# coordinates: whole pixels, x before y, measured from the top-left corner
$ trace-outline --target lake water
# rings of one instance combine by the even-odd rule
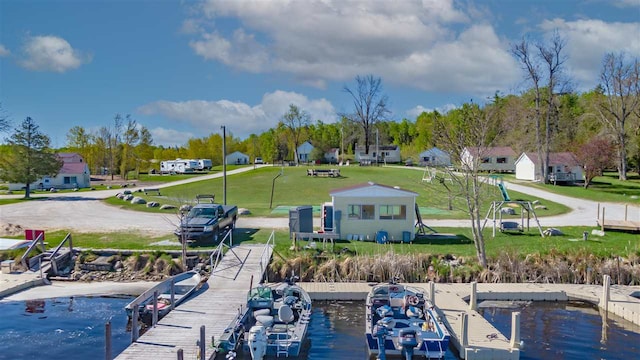
[[[59,360],[104,358],[104,324],[111,319],[112,327],[113,355],[117,354],[129,345],[130,335],[126,330],[127,319],[123,307],[131,300],[127,298],[61,298],[42,301],[27,301],[0,303],[0,360],[33,359]],[[511,311],[521,311],[521,338],[526,343],[520,359],[640,359],[640,327],[610,315],[606,320],[606,327],[603,334],[603,321],[597,309],[588,304],[568,302],[552,303],[523,303],[511,308],[490,307],[481,309],[483,316],[492,322],[503,333],[510,337]],[[310,325],[310,347],[305,351],[307,359],[367,359],[367,352],[363,336],[364,322],[363,302],[315,302]],[[452,352],[447,351],[446,359],[458,359]]]

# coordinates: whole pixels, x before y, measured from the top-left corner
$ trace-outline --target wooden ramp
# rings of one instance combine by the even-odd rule
[[[605,230],[633,231],[640,232],[640,221],[611,220],[609,219],[604,220],[598,219],[598,226]]]
[[[214,271],[201,293],[193,298],[186,301],[159,321],[156,327],[150,329],[135,342],[122,352],[116,359],[166,359],[175,360],[179,349],[183,350],[185,359],[196,359],[199,351],[196,343],[200,336],[200,327],[205,325],[206,356],[201,358],[208,358],[212,354],[211,337],[219,339],[225,329],[235,318],[240,307],[246,305],[246,297],[253,277],[255,286],[263,276],[261,261],[268,263],[272,254],[272,247],[263,245],[240,245],[233,248],[227,252]]]

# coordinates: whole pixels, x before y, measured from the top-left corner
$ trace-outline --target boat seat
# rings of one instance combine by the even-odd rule
[[[285,323],[289,323],[293,321],[295,317],[294,313],[290,306],[286,305],[282,305],[278,310],[278,316],[280,320],[281,321]]]
[[[256,322],[263,325],[265,327],[269,327],[273,324],[274,320],[274,319],[272,316],[268,315],[259,315],[254,318],[256,318]]]
[[[257,309],[259,310],[255,310],[253,313],[254,318],[256,318],[259,316],[270,315],[271,311],[270,309]]]

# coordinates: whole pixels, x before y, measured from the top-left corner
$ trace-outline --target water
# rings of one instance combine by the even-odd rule
[[[130,333],[126,332],[127,317],[123,309],[130,298],[79,297],[72,300],[68,298],[0,303],[0,360],[33,359],[61,360],[76,359],[104,359],[104,324],[111,319],[112,329],[113,355],[116,355],[129,345]],[[484,308],[479,311],[503,333],[510,337],[511,311],[521,311],[521,338],[526,343],[520,359],[640,359],[640,327],[613,316],[608,317],[603,337],[602,318],[594,307],[587,304],[571,302],[544,303],[536,302],[511,308]],[[368,359],[364,338],[364,302],[315,302],[309,329],[310,344],[305,353],[307,359]],[[458,359],[452,352],[448,351],[445,359]]]
[[[88,297],[77,297],[75,298],[59,298],[43,300],[8,302],[0,303],[0,360],[37,359],[65,360],[74,359],[104,359],[105,325],[110,319],[112,323],[112,332],[113,354],[118,354],[127,347],[130,341],[130,334],[126,332],[127,317],[123,307],[131,300],[126,298]]]
[[[521,337],[525,345],[521,353],[520,359],[581,359],[640,359],[640,326],[610,314],[604,319],[593,305],[582,302],[534,302],[530,303],[522,303],[511,308],[503,308],[491,307],[478,310],[499,330],[509,338],[511,331],[511,311],[520,311]]]

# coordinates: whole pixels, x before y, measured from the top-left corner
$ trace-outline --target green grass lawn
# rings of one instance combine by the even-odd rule
[[[603,238],[589,234],[589,241],[581,241],[584,230],[589,232],[594,228],[584,227],[563,227],[559,229],[566,235],[542,238],[535,228],[521,234],[499,233],[495,238],[491,238],[491,231],[488,227],[484,232],[486,251],[490,258],[503,253],[518,255],[523,257],[529,254],[537,254],[543,256],[550,253],[571,255],[580,254],[587,254],[599,257],[628,257],[632,254],[640,255],[640,240],[637,234],[618,232],[607,232]],[[418,253],[450,255],[475,259],[476,254],[470,229],[460,228],[438,228],[439,233],[456,235],[449,237],[427,237],[417,238],[413,244],[394,243],[390,244],[378,244],[373,242],[351,241],[341,240],[336,242],[333,250],[337,255],[347,249],[358,254],[373,256],[391,251],[398,254],[407,254]],[[157,246],[152,244],[166,240],[177,241],[173,235],[153,237],[140,233],[119,232],[115,233],[73,233],[73,247],[99,249],[125,249],[138,250],[142,249],[163,250],[173,250],[180,249],[180,245],[170,246],[165,245]],[[290,249],[292,244],[288,231],[276,231],[275,252],[284,257],[294,257],[301,253],[317,253],[323,250],[323,243],[316,242],[316,250],[303,248],[309,243],[303,240],[298,243],[300,250],[296,251]],[[234,243],[259,244],[266,243],[271,233],[269,229],[238,229],[234,233]],[[65,237],[66,231],[47,232],[46,239],[50,248],[54,247]],[[331,254],[331,247],[328,242],[325,249],[327,254]],[[213,249],[213,247],[198,247],[193,249]]]
[[[506,180],[523,185],[539,188],[550,192],[568,196],[602,202],[614,202],[634,204],[640,204],[640,176],[635,173],[628,173],[628,181],[619,181],[617,173],[605,173],[604,176],[595,177],[590,186],[586,189],[580,185],[557,185],[536,183],[527,181],[516,180],[514,175],[505,176]]]
[[[454,197],[452,210],[448,210],[448,194],[446,188],[438,183],[422,183],[422,171],[401,168],[383,167],[364,167],[352,166],[340,168],[341,177],[336,178],[311,177],[306,175],[307,167],[267,167],[227,177],[227,203],[249,209],[253,216],[265,216],[284,217],[289,216],[286,207],[306,205],[319,206],[323,203],[331,201],[330,192],[336,189],[347,187],[372,181],[383,185],[398,186],[403,189],[418,193],[417,202],[429,218],[438,219],[460,219],[466,217],[462,198]],[[137,194],[147,200],[176,205],[194,202],[196,194],[215,194],[217,202],[223,202],[223,180],[219,178],[165,188],[161,192],[161,196]],[[548,209],[538,211],[538,216],[548,216],[566,213],[569,209],[562,205],[546,201],[541,202]],[[502,199],[496,187],[487,187],[482,215],[487,214],[491,201]],[[110,204],[144,211],[159,212],[158,208],[148,208],[138,205],[133,205],[114,198],[106,200]],[[532,201],[537,199],[524,194],[510,191],[510,196],[514,199],[528,200]],[[519,208],[515,216],[519,218]],[[447,186],[452,187],[449,182]]]

